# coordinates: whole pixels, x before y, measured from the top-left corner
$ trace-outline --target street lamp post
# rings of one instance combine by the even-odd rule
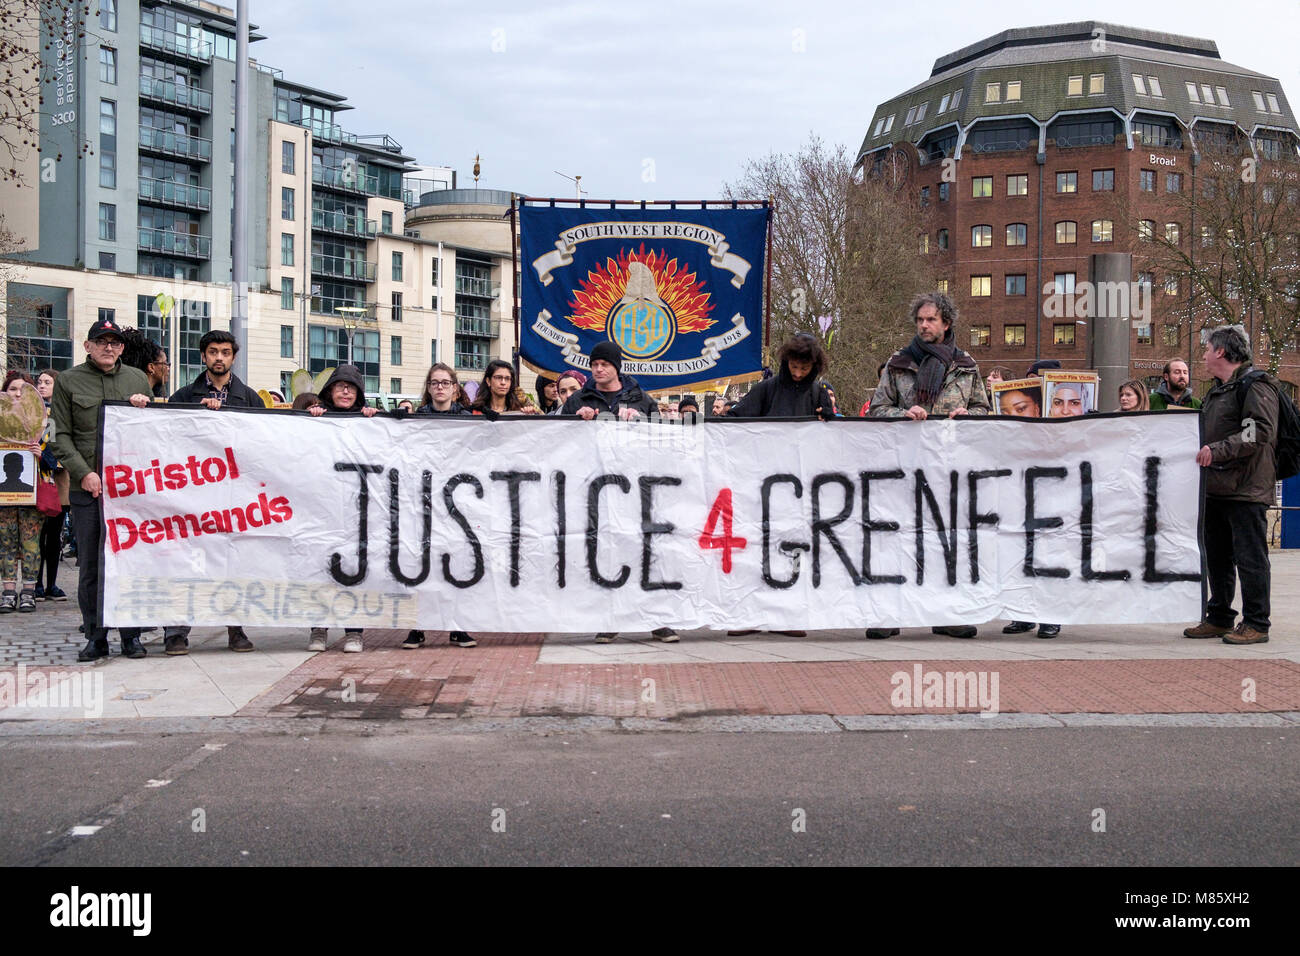
[[[347,356],[348,364],[355,365],[353,347],[353,337],[359,323],[360,316],[366,314],[367,309],[355,306],[339,306],[334,310],[340,314],[343,326],[347,334],[348,344]]]

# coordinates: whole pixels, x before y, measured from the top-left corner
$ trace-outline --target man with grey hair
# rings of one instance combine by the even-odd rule
[[[946,293],[934,292],[917,296],[910,305],[910,316],[916,332],[910,344],[892,355],[882,370],[879,385],[872,398],[869,413],[873,417],[921,421],[931,416],[988,415],[991,411],[984,382],[974,359],[955,345],[956,306]],[[975,638],[978,629],[970,624],[932,628],[933,632],[961,638]],[[872,639],[884,639],[899,633],[898,629],[870,628],[865,635]]]
[[[1198,452],[1195,460],[1205,471],[1204,547],[1209,590],[1205,620],[1183,632],[1187,638],[1220,638],[1230,644],[1267,643],[1270,624],[1270,568],[1267,539],[1267,510],[1274,502],[1276,470],[1275,450],[1279,417],[1279,389],[1277,380],[1267,373],[1253,371],[1249,340],[1238,325],[1215,328],[1207,337],[1203,361],[1216,383],[1206,395],[1201,411],[1205,444]],[[1232,607],[1238,578],[1242,594],[1242,621],[1233,627],[1236,614]]]

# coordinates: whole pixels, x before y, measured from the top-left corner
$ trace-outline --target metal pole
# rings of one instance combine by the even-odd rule
[[[766,277],[766,288],[764,338],[764,345],[770,345],[771,298],[772,294],[771,282],[772,270],[772,233],[774,229],[774,224],[776,204],[774,195],[769,194],[766,242],[766,261],[765,265]]]
[[[248,184],[248,35],[249,31],[248,0],[237,0],[237,23],[235,81],[235,150],[232,267],[233,296],[230,328],[237,344],[233,372],[246,383],[248,379],[247,343],[248,285],[247,214]]]
[[[521,340],[519,297],[518,247],[517,208],[518,198],[516,194],[512,194],[510,214],[511,230],[511,280],[512,294],[511,311],[514,327],[514,337],[513,364],[516,382],[520,381],[521,373],[520,338]]]

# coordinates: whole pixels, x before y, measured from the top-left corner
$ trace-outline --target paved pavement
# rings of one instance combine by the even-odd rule
[[[369,721],[428,719],[602,718],[627,721],[732,720],[783,716],[833,719],[833,729],[851,729],[852,721],[981,712],[1007,715],[1059,715],[1272,714],[1291,722],[1300,707],[1300,553],[1273,552],[1273,640],[1248,648],[1181,638],[1181,626],[1067,627],[1056,641],[1000,634],[1002,621],[984,624],[976,640],[957,640],[912,629],[889,641],[867,641],[860,630],[816,632],[803,639],[765,634],[734,637],[705,631],[683,633],[680,644],[660,644],[647,633],[623,635],[615,644],[595,645],[591,635],[478,634],[478,648],[450,647],[443,632],[431,632],[425,648],[401,651],[402,631],[367,630],[364,654],[342,654],[340,631],[324,653],[307,653],[302,630],[249,629],[257,652],[237,655],[225,649],[225,629],[196,628],[188,657],[163,657],[160,628],[144,637],[151,656],[135,662],[116,656],[89,666],[73,664],[80,639],[75,602],[44,602],[36,613],[0,617],[0,691],[23,684],[21,695],[0,699],[0,721],[165,718],[282,718]],[[76,569],[65,563],[60,584],[72,594]]]

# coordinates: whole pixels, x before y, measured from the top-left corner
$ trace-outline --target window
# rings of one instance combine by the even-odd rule
[[[1156,173],[1152,170],[1139,170],[1139,185],[1140,191],[1147,192],[1154,192],[1156,184]]]
[[[1132,78],[1135,91],[1138,95],[1146,95],[1147,91],[1143,75],[1139,74],[1132,74]]]
[[[928,254],[930,251],[930,238],[928,234],[929,233],[921,235],[919,245],[919,250],[920,254]]]
[[[116,188],[116,101],[100,100],[100,185],[104,188]]]
[[[1202,83],[1200,89],[1201,87],[1203,101],[1207,105],[1214,105],[1214,95],[1210,84]]]
[[[1149,295],[1154,281],[1154,274],[1149,272],[1139,272],[1137,282],[1138,286],[1144,288],[1147,295]]]
[[[1068,324],[1053,324],[1053,344],[1059,346],[1073,346],[1075,343],[1075,325],[1072,323]]]
[[[1168,173],[1166,176],[1166,191],[1169,193],[1176,193],[1181,192],[1182,182],[1182,175],[1179,173]]]
[[[403,319],[402,313],[403,303],[403,293],[394,291],[391,295],[391,318],[393,322],[401,322]]]
[[[1008,81],[1006,93],[1006,102],[1019,102],[1021,98],[1021,81]]]
[[[983,177],[973,177],[972,182],[972,198],[988,198],[992,196],[992,176],[985,176]]]
[[[1277,96],[1272,93],[1268,93],[1266,96],[1269,106],[1271,112],[1276,113],[1281,113],[1279,102]]]
[[[438,344],[436,339],[431,339],[430,364],[437,364],[438,360]]]
[[[117,0],[99,0],[99,22],[101,27],[106,30],[116,32],[117,30]]]
[[[892,128],[893,122],[896,114],[891,114],[887,119],[885,124],[884,131],[885,133],[889,133]]]
[[[98,321],[111,321],[115,322],[115,309],[102,307],[97,309],[97,317]]]
[[[390,337],[390,365],[399,366],[402,364],[402,337],[394,335]]]
[[[1005,278],[1005,295],[1010,296],[1024,296],[1026,293],[1026,280],[1027,278],[1025,274],[1008,274]]]
[[[987,225],[974,225],[971,231],[971,243],[973,248],[990,247],[992,244],[992,233],[991,226]]]
[[[282,141],[282,173],[289,174],[295,174],[296,159],[295,154],[295,143],[291,141]]]
[[[1056,175],[1056,192],[1059,194],[1072,193],[1077,193],[1078,185],[1078,176],[1077,172],[1072,171],[1070,172],[1058,172]]]
[[[1067,273],[1055,273],[1053,280],[1053,293],[1058,295],[1071,294],[1075,293],[1075,283],[1076,277],[1074,272]]]
[[[99,78],[102,83],[117,85],[117,50],[101,46],[99,52]]]
[[[1027,182],[1028,178],[1027,174],[1014,174],[1006,176],[1006,187],[1008,196],[1027,196]]]
[[[949,246],[949,233],[947,229],[939,229],[937,235],[937,247],[941,250],[946,250]]]
[[[1055,226],[1056,240],[1057,244],[1071,244],[1076,243],[1077,223],[1073,221],[1058,221]]]
[[[1178,245],[1180,241],[1180,225],[1175,222],[1165,223],[1165,238],[1167,242],[1174,245]]]
[[[1175,348],[1179,345],[1180,337],[1180,331],[1178,325],[1165,324],[1162,328],[1162,341],[1165,346]]]
[[[116,271],[116,257],[114,253],[101,252],[98,254],[99,268],[102,270]]]
[[[1113,220],[1096,220],[1092,222],[1092,242],[1109,242],[1113,241]]]
[[[991,326],[987,325],[970,326],[970,347],[983,347],[990,345],[991,331]]]
[[[920,204],[922,208],[929,206],[929,200],[930,190],[929,186],[923,186],[920,191]]]
[[[911,107],[908,111],[906,115],[904,127],[912,125],[915,120],[916,107]]]
[[[1147,75],[1148,85],[1152,96],[1160,98],[1164,98],[1159,78],[1153,75]]]
[[[1007,246],[1023,246],[1027,244],[1027,225],[1023,223],[1014,223],[1006,225],[1006,231],[1005,242]]]
[[[393,221],[391,211],[381,212],[381,229],[384,234],[391,234],[393,230]]]
[[[390,378],[390,393],[395,394],[401,394],[402,390],[402,382],[400,378]]]
[[[403,254],[400,252],[392,252],[392,280],[399,282],[403,280]]]
[[[294,266],[294,234],[282,233],[281,240],[281,264],[284,266]]]
[[[916,117],[915,122],[919,123],[924,120],[928,106],[928,101],[927,103],[923,103],[919,106]]]
[[[970,293],[972,297],[987,297],[991,295],[991,276],[986,275],[984,276],[972,276],[970,281],[971,285],[971,289]]]
[[[116,188],[116,153],[101,150],[100,159],[100,186],[104,188]]]
[[[1152,241],[1154,237],[1155,227],[1155,222],[1151,220],[1141,220],[1138,225],[1138,238],[1142,241]]]
[[[877,120],[872,136],[877,137],[881,135],[884,124],[884,119],[883,117]]]
[[[941,99],[937,113],[937,114],[941,114],[947,111],[950,102],[951,96],[950,94],[944,94]]]
[[[1164,283],[1164,291],[1166,295],[1177,295],[1179,291],[1179,278],[1176,276],[1168,276]]]
[[[946,294],[949,290],[949,280],[945,279],[937,280],[936,286],[937,290]]]
[[[1152,325],[1148,322],[1134,324],[1137,336],[1137,344],[1142,345],[1148,345],[1152,344]]]
[[[99,239],[105,241],[116,241],[116,206],[113,204],[99,203]]]
[[[938,198],[940,202],[945,202],[949,200],[950,184],[945,182],[939,184],[938,191]]]
[[[1105,92],[1105,74],[1091,74],[1089,80],[1089,95],[1097,95]]]
[[[1083,95],[1083,77],[1081,76],[1070,76],[1067,80],[1067,96],[1079,96]]]
[[[954,92],[951,105],[951,109],[956,110],[959,106],[961,102],[963,90],[959,89]]]
[[[286,310],[293,310],[294,306],[294,282],[293,278],[285,277],[281,277],[281,309]]]
[[[280,325],[280,357],[285,358],[294,358],[294,327],[291,325]]]
[[[1092,189],[1095,191],[1114,191],[1114,169],[1102,169],[1100,170],[1093,170],[1092,177]]]
[[[986,84],[985,103],[998,103],[1001,99],[1001,84],[998,82]]]
[[[1196,84],[1191,82],[1186,82],[1185,84],[1189,100],[1193,104],[1200,104],[1200,96]],[[1258,99],[1258,94],[1255,95]]]
[[[281,194],[281,217],[285,220],[295,220],[294,205],[294,188],[282,187]]]
[[[1014,325],[1006,325],[1004,328],[1004,345],[1014,347],[1023,347],[1025,344],[1025,337],[1026,327],[1023,323]]]
[[[1225,107],[1229,107],[1230,104],[1226,88],[1222,86],[1216,86],[1215,89],[1219,105]]]

